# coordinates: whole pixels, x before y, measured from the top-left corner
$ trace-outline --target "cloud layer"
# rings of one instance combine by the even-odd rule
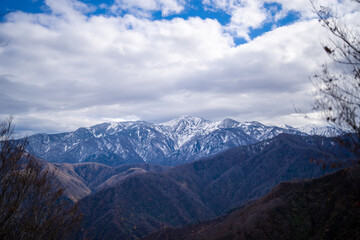
[[[0,26],[0,37],[9,40],[8,44],[0,48],[0,102],[0,118],[13,114],[19,129],[25,132],[57,132],[71,130],[81,126],[89,126],[98,122],[140,119],[155,122],[160,122],[185,114],[214,119],[232,117],[240,121],[253,120],[268,122],[298,124],[305,123],[302,117],[294,113],[294,105],[306,112],[310,111],[312,101],[311,86],[308,79],[325,59],[320,42],[323,31],[315,19],[311,19],[310,6],[302,1],[276,1],[283,6],[272,16],[269,9],[264,7],[265,1],[204,0],[203,5],[215,11],[222,10],[232,16],[229,24],[221,25],[218,20],[195,17],[152,20],[150,12],[159,11],[165,16],[186,11],[187,2],[179,0],[168,0],[136,1],[118,0],[108,8],[115,12],[124,11],[118,15],[93,15],[94,7],[75,0],[45,0],[50,12],[36,14],[20,12],[11,12]],[[252,41],[248,37],[249,29],[260,28],[264,22],[278,18],[295,9],[304,17],[289,26],[277,27]],[[237,35],[249,39],[247,43],[235,46],[234,39]]]

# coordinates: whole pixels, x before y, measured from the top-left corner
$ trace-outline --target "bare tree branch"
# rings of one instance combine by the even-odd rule
[[[312,77],[312,81],[316,89],[316,101],[314,109],[321,111],[325,116],[328,121],[346,130],[352,130],[358,134],[358,139],[360,139],[360,32],[353,26],[351,28],[344,23],[341,17],[335,15],[330,7],[322,6],[316,6],[316,0],[310,0],[314,11],[317,15],[323,27],[331,34],[327,44],[323,45],[324,50],[333,62],[330,67],[326,64],[322,65],[322,71]],[[353,1],[360,4],[360,0]]]
[[[81,218],[77,205],[64,198],[64,189],[57,185],[54,180],[54,173],[47,169],[42,165],[33,157],[24,151],[27,145],[27,139],[19,140],[12,139],[14,129],[12,126],[12,118],[0,123],[0,239],[65,239],[68,235],[77,225]]]

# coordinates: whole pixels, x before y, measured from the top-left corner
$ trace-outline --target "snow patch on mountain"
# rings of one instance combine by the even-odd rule
[[[330,137],[334,137],[343,134],[343,133],[344,132],[337,128],[329,126],[317,126],[313,124],[312,124],[297,128],[297,130],[307,134],[310,135],[316,135]]]
[[[52,162],[67,162],[71,163],[84,162],[98,162],[114,166],[125,163],[136,163],[145,162],[161,164],[174,165],[195,160],[204,157],[209,156],[233,147],[250,144],[272,138],[282,133],[301,135],[312,135],[333,136],[341,134],[341,131],[329,126],[323,127],[308,125],[301,128],[294,128],[287,125],[282,127],[276,126],[268,126],[256,121],[241,123],[231,119],[225,119],[221,121],[210,121],[202,118],[187,116],[183,116],[164,123],[154,124],[142,121],[117,122],[99,124],[88,128],[80,128],[73,132],[47,135],[48,134],[38,134],[29,137],[29,145],[28,150],[35,155]]]
[[[162,132],[170,137],[175,143],[175,148],[176,150],[180,148],[185,144],[195,137],[203,136],[209,133],[218,129],[217,122],[213,122],[206,120],[202,118],[187,116],[183,116],[164,123],[159,124],[163,130]]]

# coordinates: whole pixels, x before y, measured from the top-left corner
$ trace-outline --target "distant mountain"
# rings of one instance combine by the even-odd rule
[[[174,240],[187,239],[211,240],[230,239],[244,240],[253,239],[267,239],[271,240],[286,239],[311,240],[330,239],[339,239],[348,240],[359,239],[360,235],[360,167],[356,166],[317,179],[297,182],[287,182],[279,184],[277,187],[265,196],[257,201],[241,208],[233,211],[225,216],[206,222],[190,225],[183,228],[173,229],[164,229],[143,239],[145,240],[161,240],[170,239]]]
[[[326,136],[330,137],[337,136],[344,134],[344,132],[339,129],[329,126],[318,126],[311,124],[313,125],[308,125],[301,127],[295,129],[309,135],[315,135]]]
[[[210,156],[233,147],[252,144],[256,142],[272,138],[282,133],[301,135],[318,135],[332,136],[339,133],[335,128],[327,127],[325,131],[315,126],[298,129],[287,126],[283,128],[275,126],[267,126],[257,122],[250,122],[240,123],[231,119],[226,119],[222,121],[212,122],[201,118],[185,116],[160,124],[155,124],[139,121],[112,123],[105,123],[86,128],[80,128],[73,132],[56,134],[37,134],[29,137],[28,152],[54,163],[73,163],[96,162],[111,166],[117,166],[122,164],[145,163],[168,165],[177,165],[196,160],[200,158]]]
[[[344,162],[358,159],[352,152],[340,146],[338,139],[315,136],[305,136],[282,134],[274,138],[251,145],[237,147],[210,157],[176,167],[164,172],[155,172],[138,174],[121,179],[114,184],[86,196],[79,201],[80,208],[84,215],[83,231],[77,233],[74,239],[81,239],[89,237],[93,239],[134,239],[142,237],[165,227],[177,227],[214,218],[227,213],[228,211],[245,203],[262,197],[280,182],[292,179],[305,179],[317,177],[336,169],[324,168],[316,162],[323,162],[329,165],[334,162]]]

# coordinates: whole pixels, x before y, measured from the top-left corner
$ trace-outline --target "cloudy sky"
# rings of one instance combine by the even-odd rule
[[[74,130],[79,127],[110,121],[141,120],[157,123],[184,115],[191,115],[217,121],[229,117],[239,121],[257,120],[265,123],[288,124],[296,126],[320,122],[316,114],[312,113],[313,91],[309,79],[326,59],[320,44],[328,38],[313,14],[309,0],[108,0],[0,0],[0,8],[3,14],[0,24],[0,113],[1,120],[13,114],[18,131],[29,134],[39,132],[51,133]],[[350,22],[360,18],[359,9],[351,1],[319,0],[319,4],[333,5],[337,13],[345,17]],[[303,114],[308,114],[311,118],[305,119]]]

